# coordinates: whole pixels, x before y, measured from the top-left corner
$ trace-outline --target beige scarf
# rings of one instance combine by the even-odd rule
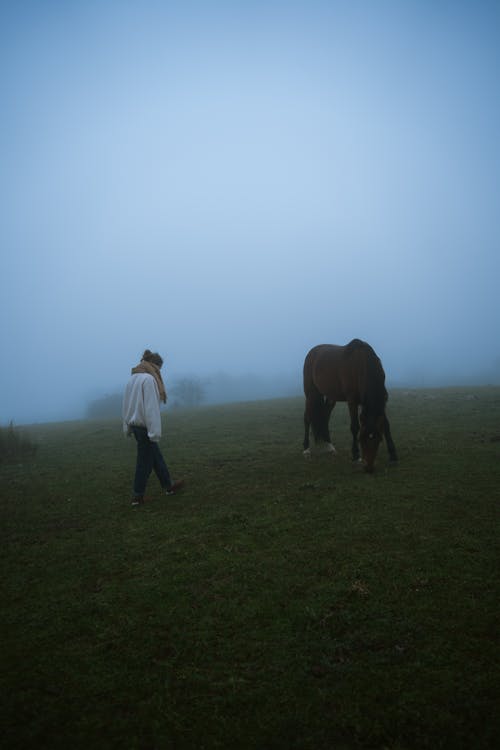
[[[155,379],[158,386],[161,401],[166,404],[167,398],[166,390],[164,385],[159,367],[152,363],[141,360],[140,364],[132,369],[132,374],[145,373],[152,375]]]

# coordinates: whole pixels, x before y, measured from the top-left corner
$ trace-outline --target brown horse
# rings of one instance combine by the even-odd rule
[[[361,454],[367,472],[372,473],[380,441],[385,437],[390,461],[397,462],[397,456],[385,410],[388,396],[385,386],[385,374],[380,360],[370,345],[358,339],[353,339],[349,344],[342,346],[325,344],[316,346],[310,350],[305,359],[303,374],[305,401],[304,423],[305,427],[304,452],[305,457],[310,456],[309,435],[311,427],[316,443],[325,443],[325,450],[336,453],[330,439],[329,424],[330,415],[337,401],[347,402],[350,414],[352,439],[352,459],[359,462],[358,433],[361,446]],[[358,406],[362,411],[358,418]]]

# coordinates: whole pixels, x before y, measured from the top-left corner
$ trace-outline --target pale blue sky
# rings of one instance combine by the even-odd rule
[[[300,377],[304,354],[316,342],[344,343],[356,336],[370,341],[381,357],[390,381],[500,378],[500,341],[498,333],[500,113],[499,96],[500,4],[491,2],[178,2],[21,2],[0,11],[0,171],[1,329],[0,421],[78,416],[88,398],[120,388],[145,346],[160,351],[166,359],[167,375],[256,372]]]

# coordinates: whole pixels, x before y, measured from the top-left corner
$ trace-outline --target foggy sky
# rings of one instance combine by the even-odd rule
[[[500,11],[496,2],[316,2],[159,2],[20,2],[0,9],[0,240],[1,326],[0,423],[79,417],[88,400],[121,388],[146,347],[163,354],[167,382],[185,374],[204,376],[213,372],[298,376],[307,350],[317,343],[346,343],[355,336],[369,341],[382,359],[389,382],[500,381],[500,349],[498,301],[499,254]]]

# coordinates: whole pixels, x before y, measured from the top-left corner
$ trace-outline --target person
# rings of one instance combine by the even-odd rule
[[[173,495],[180,491],[184,484],[183,480],[172,481],[169,470],[159,447],[162,428],[161,423],[160,402],[166,403],[167,396],[161,373],[163,358],[158,354],[146,349],[140,362],[131,372],[131,377],[126,386],[123,401],[123,431],[128,436],[134,435],[137,445],[137,454],[133,490],[132,506],[136,506],[144,504],[144,494],[150,474],[154,470],[161,486],[167,495]]]

